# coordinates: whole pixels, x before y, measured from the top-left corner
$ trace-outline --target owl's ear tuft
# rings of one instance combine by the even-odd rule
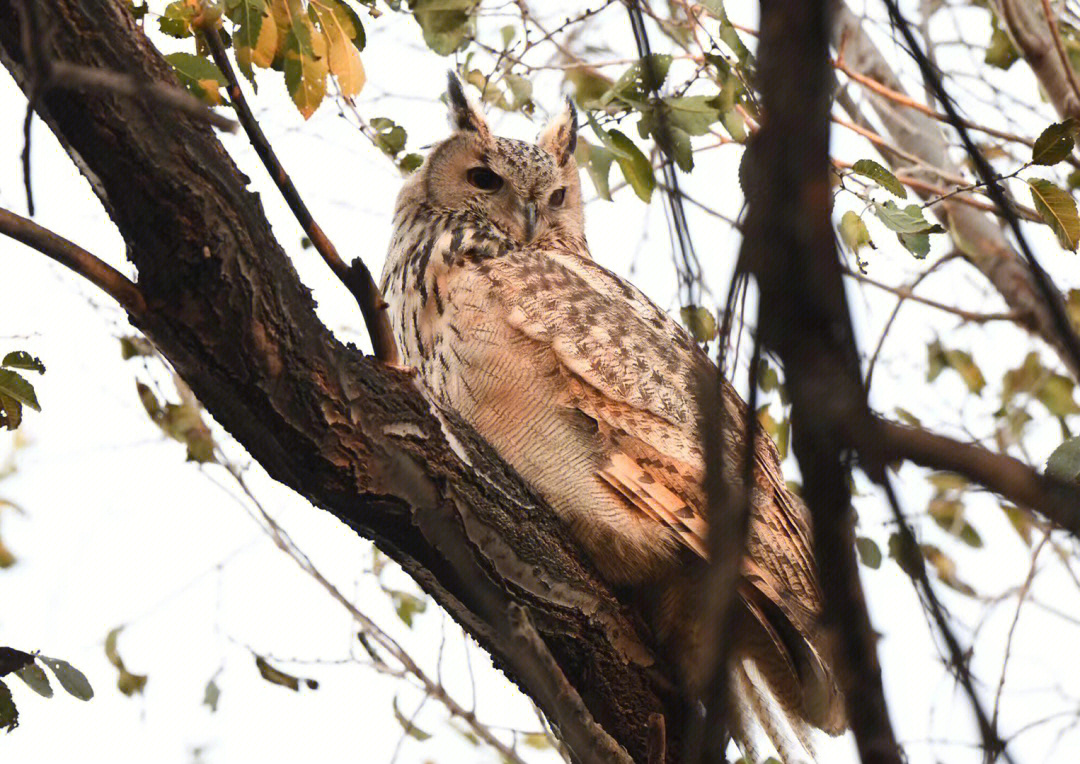
[[[452,69],[448,74],[448,87],[447,94],[449,106],[449,118],[453,130],[478,132],[483,139],[491,135],[485,119],[476,103],[466,95],[461,81],[456,73]]]
[[[564,107],[543,129],[538,139],[539,146],[553,155],[560,166],[565,165],[568,160],[575,153],[577,142],[577,111],[572,101],[568,96]]]

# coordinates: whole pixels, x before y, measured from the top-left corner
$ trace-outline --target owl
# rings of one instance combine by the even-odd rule
[[[699,692],[706,677],[697,676],[702,584],[707,567],[703,448],[699,422],[702,390],[721,391],[728,480],[739,480],[748,414],[745,404],[691,337],[638,289],[593,261],[585,238],[582,193],[575,157],[577,123],[572,101],[544,128],[535,144],[494,135],[454,74],[448,88],[452,135],[435,145],[397,197],[392,238],[381,283],[404,362],[416,369],[426,393],[439,405],[457,411],[550,504],[607,581],[631,597],[653,629],[658,644],[690,692]],[[819,624],[822,599],[815,572],[807,510],[785,487],[775,445],[763,434],[756,441],[751,525],[738,593],[736,675],[746,681],[748,666],[801,734],[811,726],[836,735],[846,727],[842,701]]]

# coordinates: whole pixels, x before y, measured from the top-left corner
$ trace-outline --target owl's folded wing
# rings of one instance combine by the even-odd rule
[[[512,325],[529,338],[551,349],[567,381],[569,404],[596,421],[610,448],[597,474],[634,507],[673,532],[681,543],[704,558],[708,553],[703,489],[704,459],[700,444],[696,391],[715,384],[718,371],[682,328],[631,285],[587,259],[563,252],[523,250],[493,265]],[[762,629],[762,651],[753,655],[774,690],[785,684],[784,676],[797,671],[801,685],[799,705],[810,722],[834,733],[843,727],[842,705],[821,647],[816,622],[821,606],[805,510],[783,481],[775,446],[764,436],[755,445],[753,509],[741,597]],[[731,450],[744,440],[748,411],[731,386],[723,383],[722,407],[733,431],[724,436]],[[793,631],[801,637],[792,644],[782,634]]]

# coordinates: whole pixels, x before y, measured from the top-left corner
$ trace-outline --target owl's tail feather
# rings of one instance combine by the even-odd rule
[[[847,727],[843,698],[819,640],[799,629],[772,600],[753,587],[748,586],[740,590],[749,615],[740,633],[740,655],[751,662],[770,693],[783,710],[795,728],[815,727],[833,736],[842,733]]]

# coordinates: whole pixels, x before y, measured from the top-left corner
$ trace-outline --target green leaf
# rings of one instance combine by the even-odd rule
[[[1035,208],[1043,220],[1054,232],[1063,248],[1075,251],[1080,240],[1080,219],[1075,201],[1072,196],[1048,180],[1036,178],[1027,180],[1030,187]]]
[[[614,101],[618,101],[625,105],[637,107],[643,106],[646,99],[652,91],[658,90],[663,84],[672,63],[672,56],[667,54],[651,54],[651,66],[646,66],[646,60],[642,59],[630,65],[614,84],[600,99],[600,105],[606,106]],[[650,74],[654,76],[657,82],[645,82]]]
[[[85,675],[65,660],[40,655],[36,657],[50,669],[59,682],[62,688],[75,698],[86,701],[90,700],[94,695],[93,690]]]
[[[216,712],[220,696],[220,689],[216,683],[215,679],[211,678],[206,685],[204,693],[203,705],[208,706],[212,714]]]
[[[263,657],[255,655],[256,665],[262,678],[268,682],[286,687],[298,692],[301,682],[310,689],[318,689],[318,681],[308,678],[303,679],[287,673],[270,665]]]
[[[1030,547],[1032,543],[1032,535],[1033,521],[1029,512],[1013,505],[1008,505],[1002,504],[1001,507],[1012,525],[1025,544]]]
[[[137,693],[142,693],[147,681],[147,675],[136,675],[127,670],[118,652],[117,642],[119,633],[124,629],[123,625],[112,629],[107,635],[105,642],[105,651],[107,659],[119,670],[117,685],[119,690],[126,696],[130,697]]]
[[[893,531],[888,540],[888,556],[895,561],[910,578],[917,578],[923,566],[923,561],[919,547],[907,534]]]
[[[1074,397],[1074,384],[1070,377],[1054,373],[1047,377],[1039,389],[1036,396],[1039,401],[1049,410],[1051,414],[1059,418],[1074,414],[1080,413],[1080,408],[1077,404]]]
[[[666,110],[670,125],[683,131],[691,136],[698,136],[708,134],[710,126],[719,119],[719,111],[715,105],[715,98],[708,96],[697,95],[664,98],[662,102]]]
[[[405,129],[398,125],[393,120],[382,117],[375,117],[370,120],[371,126],[376,130],[375,143],[386,154],[393,157],[403,150],[406,144],[407,136]]]
[[[1074,437],[1063,442],[1053,451],[1047,461],[1045,473],[1064,482],[1080,482],[1080,437]]]
[[[875,213],[884,224],[891,230],[897,233],[908,234],[935,233],[941,233],[945,230],[939,225],[931,223],[925,219],[921,208],[917,205],[909,205],[901,210],[893,201],[889,200],[882,203],[874,203]]]
[[[928,346],[928,363],[927,382],[933,381],[944,369],[949,368],[957,371],[970,391],[977,394],[981,392],[986,383],[985,378],[969,352],[944,348],[939,340],[934,340]]]
[[[473,35],[472,13],[480,0],[410,0],[409,7],[416,21],[420,25],[425,43],[436,53],[444,56],[449,55],[460,49]]]
[[[1052,124],[1045,129],[1036,140],[1032,152],[1032,162],[1039,165],[1052,166],[1066,159],[1072,151],[1075,145],[1074,135],[1076,128],[1076,122],[1071,118],[1062,122]]]
[[[842,216],[839,227],[839,231],[841,238],[850,251],[857,253],[863,246],[869,246],[873,249],[877,249],[870,237],[869,231],[861,217],[852,211],[848,211]]]
[[[959,592],[971,597],[977,593],[973,588],[958,577],[956,563],[938,547],[928,544],[922,544],[920,548],[922,555],[932,566],[938,579],[948,586]]]
[[[45,373],[45,365],[37,358],[24,351],[14,351],[7,354],[4,358],[1,365],[5,367]]]
[[[417,170],[423,163],[424,157],[417,153],[408,153],[397,162],[397,166],[402,173],[407,175]]]
[[[551,742],[547,735],[540,733],[526,733],[520,737],[521,742],[528,747],[538,750],[546,750],[551,748]]]
[[[992,32],[991,37],[987,44],[984,62],[997,68],[1007,70],[1019,59],[1020,54],[1013,45],[1010,36],[1001,26],[996,14],[992,14]]]
[[[722,0],[706,0],[700,4],[712,15],[720,20],[720,39],[735,53],[741,66],[753,61],[749,51],[739,38],[726,13]]]
[[[17,400],[0,392],[0,428],[5,428],[11,430],[17,429],[20,425],[22,420],[22,404]]]
[[[415,615],[425,612],[427,605],[427,600],[407,592],[394,590],[387,590],[390,596],[398,616],[408,627],[412,628]]]
[[[431,734],[419,728],[402,713],[399,709],[396,696],[392,703],[392,707],[395,718],[408,736],[422,742],[431,738]]]
[[[4,682],[0,679],[0,729],[5,729],[9,732],[17,727],[19,714],[11,694],[10,690]]]
[[[575,158],[579,166],[585,167],[600,198],[611,202],[609,182],[610,167],[615,157],[613,153],[603,146],[592,144],[579,137],[575,153]]]
[[[932,519],[944,530],[954,535],[969,546],[980,549],[983,545],[983,541],[974,527],[964,519],[964,503],[959,499],[948,499],[939,497],[931,500],[927,510]]]
[[[6,647],[0,647],[0,676],[5,676],[20,669],[33,662],[34,658],[32,654],[14,648]]]
[[[852,171],[856,174],[869,178],[894,195],[903,199],[907,199],[907,192],[905,188],[893,173],[877,162],[869,159],[862,159],[855,162],[852,167]]]
[[[278,55],[279,36],[277,22],[274,16],[263,0],[228,0],[226,13],[236,26],[233,37],[233,45],[238,65],[244,75],[254,84],[253,64],[263,68],[271,67]],[[293,11],[286,10],[282,17],[283,22],[287,22]]]
[[[134,357],[147,357],[153,355],[153,347],[149,341],[143,337],[134,335],[129,335],[120,338],[121,352],[121,356],[123,360],[128,360]]]
[[[697,342],[704,343],[712,341],[717,335],[717,323],[713,312],[701,306],[688,305],[680,308],[680,315],[683,323]]]
[[[930,245],[928,233],[906,234],[898,232],[897,236],[901,244],[914,256],[918,259],[924,259],[929,253]]]
[[[610,138],[610,146],[615,152],[617,162],[626,180],[641,200],[648,203],[656,186],[656,182],[652,166],[645,154],[626,136],[618,130],[611,130],[608,134]]]
[[[866,537],[858,537],[856,540],[856,547],[861,563],[872,569],[879,569],[882,561],[882,554],[880,549],[875,541]]]
[[[652,167],[648,159],[628,137],[616,130],[607,131],[602,128],[591,113],[586,114],[587,120],[594,132],[606,148],[611,151],[628,183],[643,201],[648,202],[655,187],[656,183]]]
[[[209,104],[221,104],[222,100],[219,89],[226,84],[226,78],[214,63],[200,56],[184,52],[175,52],[164,57],[173,67],[181,84],[197,97]]]
[[[326,93],[326,82],[329,69],[325,38],[321,31],[314,29],[305,16],[294,21],[285,39],[283,69],[287,90],[304,119],[310,118],[318,108]]]
[[[28,406],[36,411],[41,410],[32,384],[16,372],[8,369],[0,369],[0,394],[7,396],[24,405]]]
[[[159,28],[165,34],[177,38],[184,38],[192,36],[191,21],[195,14],[195,9],[183,0],[175,0],[166,6],[159,20]]]
[[[16,675],[38,694],[46,698],[51,698],[53,695],[53,690],[50,684],[48,677],[44,671],[35,661],[32,660],[17,671]]]

